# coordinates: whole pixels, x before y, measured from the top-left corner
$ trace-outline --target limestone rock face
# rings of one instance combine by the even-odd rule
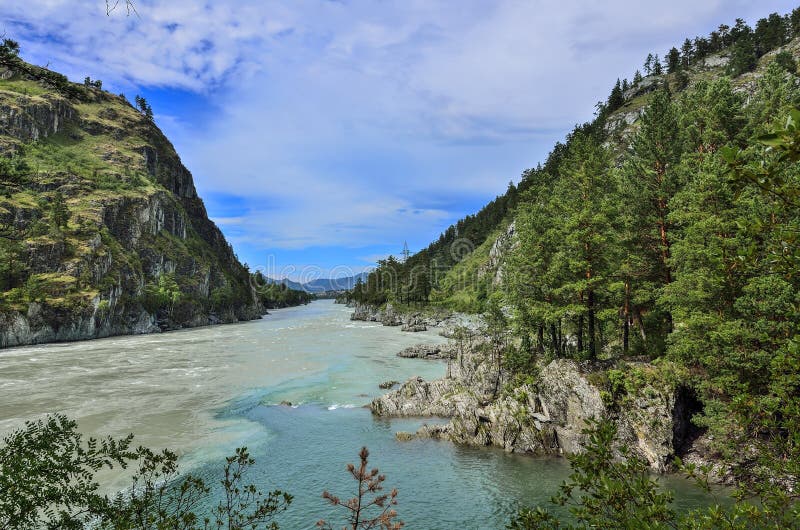
[[[37,141],[62,131],[67,124],[76,119],[77,111],[69,102],[57,96],[47,94],[41,97],[33,98],[22,95],[17,97],[13,100],[5,99],[0,99],[0,129],[7,135],[15,138],[22,143]]]
[[[418,332],[427,331],[427,326],[425,322],[422,318],[417,317],[413,317],[405,321],[402,326],[401,331],[410,332]]]
[[[508,227],[494,242],[489,252],[489,257],[487,262],[481,266],[478,272],[478,277],[481,278],[491,274],[493,287],[500,286],[503,280],[504,268],[504,263],[506,255],[513,249],[516,244],[516,225],[513,221]]]
[[[443,379],[430,382],[426,381],[420,377],[414,377],[402,384],[399,389],[373,400],[370,407],[374,414],[380,416],[425,416],[452,417],[459,407],[464,408],[464,402],[471,402],[476,401],[463,391],[458,382],[451,379]]]

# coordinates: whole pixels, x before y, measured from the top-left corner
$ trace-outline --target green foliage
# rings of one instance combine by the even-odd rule
[[[24,151],[18,151],[9,156],[0,156],[0,191],[4,191],[8,187],[10,187],[24,183],[31,169],[24,155]]]
[[[94,477],[98,471],[116,466],[124,467],[137,455],[130,448],[132,436],[117,440],[109,437],[101,440],[90,438],[84,441],[83,436],[78,432],[76,423],[60,414],[41,420],[26,423],[25,427],[6,437],[0,450],[0,527],[18,529],[49,528],[80,529],[91,514],[103,511],[106,500],[98,493],[100,486]]]
[[[608,112],[612,112],[617,109],[621,107],[625,103],[622,86],[620,81],[621,80],[617,79],[616,83],[611,92],[608,98],[606,105]]]
[[[135,103],[136,107],[147,119],[151,121],[154,119],[153,112],[152,108],[145,98],[139,95],[135,95]]]
[[[162,310],[168,316],[172,316],[177,303],[181,300],[182,292],[174,273],[164,273],[159,276],[157,280],[146,285],[141,296],[141,301],[145,309],[150,313],[156,313]]]
[[[252,275],[252,281],[261,304],[267,309],[287,307],[300,305],[308,303],[314,299],[314,295],[305,291],[290,289],[285,283],[277,283],[268,281],[259,270]],[[218,307],[223,306],[215,301],[216,291],[212,296],[213,306]]]
[[[558,507],[568,507],[572,520],[560,517],[556,511],[542,507],[520,509],[506,527],[512,530],[608,528],[631,529],[679,529],[683,530],[718,529],[748,530],[754,528],[796,528],[800,515],[800,505],[795,494],[787,492],[780,484],[765,483],[754,500],[752,492],[740,490],[733,505],[714,504],[679,515],[672,506],[672,494],[663,490],[656,479],[649,475],[646,463],[628,454],[625,446],[617,448],[624,460],[618,459],[614,452],[615,427],[608,420],[592,423],[584,433],[588,437],[584,453],[570,457],[572,473],[551,501]],[[677,465],[706,492],[711,493],[707,466],[699,470],[693,463],[685,466],[678,458]]]
[[[798,67],[797,62],[792,54],[786,50],[782,50],[781,52],[777,53],[775,57],[774,62],[784,70],[792,74],[796,74]]]
[[[476,249],[484,249],[488,253],[488,247],[484,246],[517,205],[519,194],[529,187],[528,177],[530,172],[526,171],[518,187],[511,182],[505,194],[496,198],[474,215],[469,215],[450,227],[431,245],[401,262],[393,256],[378,262],[378,267],[348,295],[350,300],[379,306],[389,301],[402,304],[423,305],[431,301],[448,308],[470,312],[480,312],[484,300],[489,293],[486,284],[478,281],[477,273],[478,262],[469,260]],[[462,263],[468,268],[453,271]]]
[[[89,77],[87,76],[84,81],[84,86],[88,88],[91,88],[102,89],[102,81],[100,80],[93,80]]]
[[[60,191],[56,191],[53,196],[50,203],[51,219],[55,227],[60,228],[64,228],[66,227],[70,217],[70,213],[63,196]]]
[[[728,70],[729,74],[733,76],[738,76],[744,73],[752,71],[756,67],[758,57],[755,42],[749,33],[735,43],[732,49]]]
[[[131,449],[133,434],[123,438],[86,439],[78,432],[76,423],[62,415],[53,415],[45,419],[26,423],[25,427],[6,437],[0,450],[0,527],[16,530],[45,528],[78,530],[89,527],[107,530],[235,530],[278,529],[274,517],[289,507],[293,496],[278,490],[265,494],[254,485],[244,482],[245,475],[254,463],[246,448],[237,449],[235,455],[227,458],[220,484],[223,499],[207,514],[211,488],[199,477],[180,474],[176,454],[167,450],[158,453],[142,447]],[[130,488],[112,498],[99,494],[98,472],[118,466],[124,468],[136,460],[139,464]]]
[[[85,96],[84,89],[78,85],[69,82],[66,76],[47,69],[31,65],[25,62],[19,57],[20,49],[18,42],[5,37],[0,45],[0,66],[5,66],[16,72],[24,74],[53,88],[69,98],[80,99]]]

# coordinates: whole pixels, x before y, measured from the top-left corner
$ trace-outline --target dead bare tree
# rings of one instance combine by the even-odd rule
[[[105,0],[106,10],[107,17],[119,7],[123,0]],[[133,0],[124,0],[124,5],[126,13],[129,17],[132,13],[138,16],[138,12],[136,10],[135,5]]]

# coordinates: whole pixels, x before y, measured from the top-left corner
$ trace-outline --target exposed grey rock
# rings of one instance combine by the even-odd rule
[[[428,382],[420,377],[414,377],[402,384],[399,389],[373,400],[370,407],[374,414],[380,416],[427,416],[452,417],[459,407],[464,408],[468,402],[470,406],[477,404],[477,398],[469,393],[456,381],[452,379],[444,379]]]
[[[77,113],[74,107],[65,100],[48,94],[41,96],[33,97],[19,95],[14,103],[0,102],[0,129],[6,134],[14,137],[24,142],[30,142],[40,140],[63,130],[64,126],[77,117]]]
[[[450,361],[450,377],[429,382],[417,377],[409,380],[396,390],[374,400],[370,406],[373,413],[382,416],[435,416],[451,418],[447,425],[422,426],[416,436],[434,438],[475,446],[496,446],[510,452],[541,454],[573,454],[582,451],[586,440],[581,431],[589,425],[590,420],[611,419],[618,426],[617,444],[627,446],[632,453],[646,460],[654,471],[663,472],[667,470],[689,416],[684,399],[673,390],[647,387],[617,410],[610,410],[603,401],[599,389],[591,382],[590,375],[601,367],[580,364],[572,360],[557,359],[543,366],[535,385],[522,385],[508,391],[509,374],[497,370],[495,363],[484,353],[479,340],[460,356],[455,348],[455,358]],[[422,356],[428,350],[421,346],[411,348],[409,354]]]
[[[555,426],[559,446],[564,452],[571,454],[579,451],[585,440],[581,432],[587,426],[586,421],[590,419],[602,419],[606,414],[606,409],[599,392],[580,372],[575,362],[566,360],[554,360],[542,370],[538,383],[543,415]]]
[[[403,324],[401,331],[408,332],[418,332],[427,331],[427,327],[425,323],[422,319],[418,318],[410,319]]]
[[[631,87],[623,93],[623,96],[626,101],[655,90],[661,85],[663,79],[661,76],[651,75],[650,76],[644,77],[641,82]]]
[[[710,68],[715,68],[724,67],[728,65],[730,61],[730,56],[726,53],[715,54],[706,57],[703,61],[702,67]]]
[[[478,277],[481,278],[490,275],[492,279],[492,285],[496,287],[501,285],[503,279],[505,259],[508,254],[517,245],[515,226],[515,222],[512,222],[505,231],[497,237],[492,246],[489,253],[489,258],[486,263],[481,266],[478,271]]]
[[[396,354],[400,357],[408,358],[431,359],[446,359],[454,356],[455,352],[454,346],[451,344],[418,344],[406,348]]]
[[[400,384],[400,382],[395,380],[389,380],[391,381],[386,381],[381,383],[378,385],[380,389],[389,389],[399,384]]]

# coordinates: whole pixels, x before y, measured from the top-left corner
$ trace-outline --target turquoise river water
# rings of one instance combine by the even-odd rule
[[[63,412],[76,419],[86,434],[121,436],[134,431],[137,443],[155,448],[168,447],[181,453],[184,468],[213,481],[218,480],[222,459],[236,447],[246,445],[257,462],[249,477],[266,489],[281,488],[296,496],[291,508],[278,519],[282,529],[311,529],[319,518],[339,521],[320,496],[325,489],[348,499],[355,487],[344,466],[356,461],[359,449],[366,444],[371,453],[371,462],[387,475],[386,485],[400,490],[398,512],[409,529],[501,529],[519,504],[546,504],[570,470],[564,459],[510,455],[498,450],[467,448],[430,440],[396,441],[395,431],[415,431],[426,419],[375,419],[364,406],[381,392],[377,384],[388,379],[403,380],[416,374],[431,379],[444,375],[445,367],[439,362],[397,358],[396,351],[419,342],[444,341],[433,332],[409,333],[371,323],[349,321],[350,309],[324,300],[306,306],[275,311],[258,321],[161,334],[17,348],[0,351],[0,435],[51,412]],[[677,492],[677,509],[686,509],[705,503],[704,497],[683,481],[668,478],[665,483]],[[104,477],[112,490],[125,487],[126,476],[111,473]],[[294,403],[292,407],[277,405],[284,400]]]

